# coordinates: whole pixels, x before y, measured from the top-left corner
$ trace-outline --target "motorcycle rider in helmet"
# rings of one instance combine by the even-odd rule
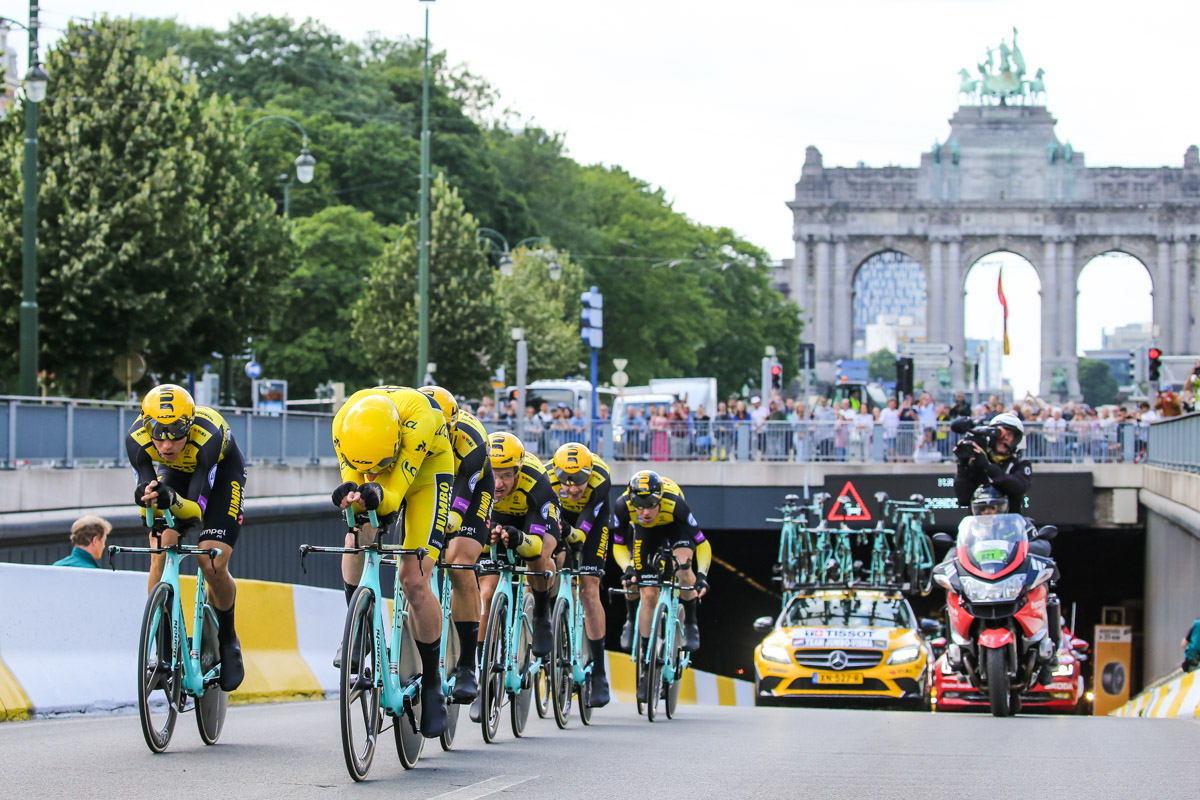
[[[1021,457],[1024,449],[1024,425],[1015,414],[1005,412],[994,416],[987,424],[999,428],[1000,433],[987,451],[972,440],[968,457],[959,457],[954,484],[955,491],[960,507],[970,506],[975,490],[984,485],[992,485],[1007,497],[1009,510],[1019,514],[1024,506],[1024,499],[1031,485],[1032,471],[1031,463]]]

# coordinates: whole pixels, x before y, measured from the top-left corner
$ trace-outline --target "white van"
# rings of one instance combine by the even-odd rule
[[[526,403],[536,409],[543,402],[547,402],[552,410],[561,403],[566,405],[573,410],[578,408],[584,420],[591,418],[591,404],[592,386],[590,381],[546,379],[531,382],[526,387]],[[601,387],[597,390],[598,402],[613,407],[616,394],[612,388]],[[497,404],[516,398],[517,386],[507,386],[502,397],[497,399]]]

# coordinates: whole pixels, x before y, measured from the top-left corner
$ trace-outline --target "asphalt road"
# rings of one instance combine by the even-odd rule
[[[445,753],[431,740],[415,770],[405,772],[399,764],[390,732],[383,736],[367,783],[353,784],[343,764],[335,703],[321,702],[231,708],[220,744],[207,748],[200,742],[191,713],[181,717],[168,752],[155,756],[145,747],[135,715],[0,723],[0,798],[300,798],[375,797],[456,800],[521,796],[522,800],[629,798],[844,798],[1064,798],[1195,797],[1200,765],[1200,725],[1193,721],[1031,716],[997,720],[989,716],[822,709],[680,707],[676,720],[648,723],[627,703],[596,711],[592,727],[584,729],[575,718],[566,732],[532,714],[525,740],[513,740],[506,713],[498,742],[488,746],[463,712],[455,752]]]

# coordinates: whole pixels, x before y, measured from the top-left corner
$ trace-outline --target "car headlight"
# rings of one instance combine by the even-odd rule
[[[764,643],[761,649],[761,655],[766,660],[778,663],[791,664],[791,658],[787,649],[778,644]]]
[[[1067,677],[1071,676],[1073,672],[1073,668],[1071,664],[1062,664],[1055,668],[1053,672],[1053,677]]]
[[[920,646],[906,646],[893,651],[887,661],[888,664],[902,664],[911,662],[919,657],[921,650]]]
[[[1017,598],[1024,588],[1025,582],[1024,575],[1017,575],[996,583],[985,582],[966,576],[960,576],[960,580],[964,593],[971,602],[1000,602],[1011,601]]]

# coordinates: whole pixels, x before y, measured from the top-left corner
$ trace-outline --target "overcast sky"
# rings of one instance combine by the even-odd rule
[[[580,162],[613,164],[665,189],[677,209],[703,224],[729,226],[779,259],[792,256],[790,215],[784,204],[792,196],[807,144],[817,145],[827,165],[917,166],[921,152],[948,136],[948,119],[957,106],[958,69],[973,67],[1016,26],[1029,71],[1046,69],[1047,107],[1059,119],[1058,136],[1085,154],[1088,166],[1181,166],[1186,146],[1200,142],[1200,105],[1191,100],[1199,4],[1191,0],[1126,2],[1044,2],[1032,0],[857,0],[845,2],[766,0],[745,4],[704,0],[611,0],[589,3],[542,0],[399,0],[337,4],[312,0],[212,0],[186,4],[173,0],[45,0],[41,17],[46,24],[64,28],[69,15],[176,16],[182,23],[219,27],[249,7],[260,13],[316,18],[353,40],[374,29],[388,35],[421,36],[424,7],[430,7],[432,43],[455,63],[465,63],[500,89],[503,102],[545,128],[564,132],[571,155]],[[1,0],[0,15],[27,19],[27,3]]]

